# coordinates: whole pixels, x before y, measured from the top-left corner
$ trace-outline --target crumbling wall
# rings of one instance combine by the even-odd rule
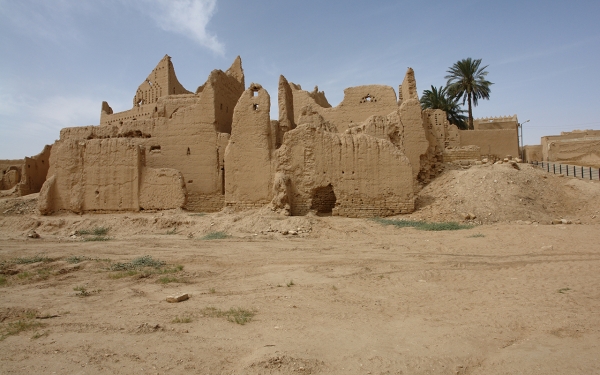
[[[35,156],[25,158],[22,170],[20,182],[18,186],[19,195],[22,196],[40,192],[42,186],[46,179],[49,167],[49,160],[52,146],[46,145],[42,151],[42,152]]]
[[[21,178],[21,173],[24,162],[23,159],[17,160],[0,160],[0,190],[5,190],[12,189],[17,184],[18,184]]]
[[[481,151],[479,146],[469,145],[471,146],[467,146],[449,147],[445,148],[443,152],[443,161],[447,163],[449,162],[465,160],[479,161],[481,158]]]
[[[474,145],[479,147],[481,155],[486,155],[486,156],[498,159],[502,159],[509,155],[515,157],[519,155],[518,133],[516,128],[514,129],[482,130],[459,130],[460,138],[460,145],[465,146]]]
[[[41,190],[38,204],[41,214],[48,214],[55,211],[66,210],[78,213],[89,211],[136,211],[143,207],[141,203],[152,208],[168,209],[182,207],[185,203],[185,186],[182,175],[176,170],[163,170],[155,171],[144,167],[145,149],[138,145],[134,139],[114,138],[112,139],[95,139],[84,141],[69,140],[59,141],[54,144],[50,159],[51,167],[49,171],[50,178],[45,182]]]
[[[588,158],[588,163],[594,163],[595,158],[594,154],[599,153],[593,146],[595,140],[600,138],[600,130],[575,130],[570,132],[563,132],[559,135],[549,136],[545,136],[541,138],[542,155],[542,161],[552,161],[567,160],[571,159],[573,163],[578,165],[578,160],[586,159],[585,152],[590,152],[590,156]],[[566,154],[562,156],[560,154],[560,147],[552,144],[556,144],[560,142],[574,141],[577,140],[581,141],[580,152],[576,151],[577,147],[577,143],[564,147]],[[550,152],[551,148],[554,151]]]
[[[310,210],[326,212],[329,207],[333,206],[331,214],[352,217],[363,217],[386,216],[402,213],[408,213],[414,210],[413,180],[406,177],[412,175],[412,169],[408,159],[391,141],[364,134],[342,134],[329,132],[323,125],[303,124],[285,134],[282,146],[276,151],[277,163],[274,185],[275,189],[274,208],[279,210],[287,208],[292,215],[304,215]]]
[[[231,138],[225,152],[225,205],[244,208],[263,206],[271,200],[272,171],[271,166],[271,153],[274,148],[272,142],[270,112],[270,95],[259,85],[253,83],[241,96],[234,110]]]
[[[280,74],[278,89],[278,99],[279,119],[276,127],[274,127],[275,133],[275,147],[279,148],[283,141],[283,135],[288,131],[294,129],[296,125],[294,117],[294,96],[290,85],[284,76]]]
[[[349,128],[358,125],[363,122],[372,115],[379,115],[384,116],[397,109],[398,106],[395,92],[392,87],[383,85],[370,85],[351,87],[344,90],[344,98],[338,106],[332,108],[326,100],[323,92],[319,92],[317,87],[312,93],[302,90],[299,85],[289,83],[293,98],[292,105],[287,107],[287,115],[293,111],[293,122],[298,123],[302,108],[310,106],[322,116],[327,121],[336,128],[338,132],[343,132]]]

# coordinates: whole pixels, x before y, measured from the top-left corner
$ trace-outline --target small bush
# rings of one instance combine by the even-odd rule
[[[163,261],[157,260],[148,255],[134,259],[130,262],[119,263],[115,263],[110,266],[110,271],[125,271],[144,268],[146,267],[159,268],[167,264]]]
[[[95,227],[97,228],[80,230],[75,231],[75,234],[80,236],[87,235],[104,236],[108,233],[109,229],[110,228],[102,227]]]
[[[406,220],[393,220],[380,218],[376,218],[375,221],[383,225],[393,225],[400,228],[408,227],[412,227],[419,230],[432,231],[439,231],[454,230],[469,229],[473,227],[472,225],[467,225],[461,224],[454,222],[430,223],[422,221]]]
[[[174,283],[184,283],[186,282],[184,279],[166,276],[158,279],[158,282],[163,284]]]
[[[84,237],[83,240],[87,242],[90,241],[106,241],[110,240],[110,237],[108,237],[100,235],[93,235],[95,236],[88,237]]]
[[[227,233],[218,231],[220,232],[211,232],[202,237],[201,240],[216,240],[228,238],[229,236]]]
[[[290,287],[296,284],[292,281],[294,280],[289,280],[291,281],[286,284],[288,286],[286,287]]]
[[[138,274],[138,271],[134,270],[128,270],[128,271],[109,274],[109,278],[112,279],[121,279],[121,278],[134,276]]]
[[[7,284],[7,280],[6,277],[2,276],[0,276],[0,286],[5,286]]]
[[[480,238],[485,237],[485,235],[480,233],[476,233],[478,234],[475,234],[467,237],[470,238]]]
[[[173,235],[177,234],[177,231],[175,227],[174,228],[166,232],[167,235]]]
[[[92,259],[86,256],[70,256],[72,257],[65,258],[65,261],[72,264],[76,264],[81,262],[83,261],[90,260]]]

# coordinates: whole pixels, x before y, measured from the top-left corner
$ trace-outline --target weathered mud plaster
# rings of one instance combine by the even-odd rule
[[[319,124],[303,124],[285,134],[283,144],[276,152],[277,165],[274,183],[274,198],[272,204],[276,210],[288,211],[293,215],[302,215],[313,209],[317,213],[356,217],[387,216],[402,213],[412,212],[414,208],[412,170],[409,159],[389,140],[365,134],[341,134],[328,131],[325,119]]]
[[[42,186],[46,179],[50,164],[49,162],[52,146],[46,145],[42,151],[42,152],[35,156],[31,157],[26,157],[22,168],[21,179],[18,185],[18,192],[20,196],[36,193],[40,192]]]
[[[243,207],[259,207],[265,205],[271,200],[272,168],[271,154],[275,147],[273,143],[274,139],[271,134],[270,105],[270,95],[259,85],[253,83],[241,96],[234,110],[231,138],[225,152],[225,202],[226,206]]]

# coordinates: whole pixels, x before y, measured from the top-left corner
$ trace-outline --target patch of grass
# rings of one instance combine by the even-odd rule
[[[176,228],[174,228],[166,232],[167,235],[174,235],[178,233],[176,230]]]
[[[8,336],[15,335],[19,334],[21,332],[31,330],[40,327],[44,326],[42,323],[34,321],[28,320],[20,320],[16,322],[7,323],[9,324],[0,332],[0,341],[2,341],[8,337]]]
[[[288,286],[286,287],[290,287],[294,285],[295,285],[294,281],[292,280],[290,280],[286,285]]]
[[[428,223],[430,222],[407,220],[395,220],[379,218],[372,219],[383,225],[393,225],[399,228],[412,227],[419,230],[432,231],[439,231],[456,230],[469,229],[474,227],[471,225],[467,225],[454,222]]]
[[[134,270],[127,270],[129,271],[120,272],[109,274],[109,278],[112,279],[120,279],[122,278],[134,276],[138,274],[138,271]]]
[[[6,277],[2,276],[0,276],[0,286],[5,286],[7,284],[7,280]]]
[[[485,237],[485,235],[480,233],[476,233],[478,234],[474,234],[467,237],[468,238],[480,238]]]
[[[190,317],[186,317],[178,318],[180,317],[176,317],[170,322],[175,323],[190,323],[192,322],[192,318]]]
[[[338,289],[335,285],[332,285],[332,289],[335,291],[339,290]]]
[[[146,255],[141,257],[133,259],[131,262],[115,263],[110,266],[110,271],[125,271],[146,268],[144,267],[159,268],[167,264],[163,261],[157,260],[148,255]]]
[[[75,294],[80,297],[86,297],[96,293],[98,293],[102,290],[97,289],[99,290],[88,291],[87,288],[86,288],[82,286],[76,286],[78,287],[74,287],[73,290],[79,292]]]
[[[72,264],[76,264],[87,260],[92,260],[92,259],[86,256],[73,256],[65,258],[65,261]]]
[[[207,215],[204,213],[192,213],[194,214],[190,214],[190,216],[194,216],[201,217]]]
[[[255,316],[255,312],[253,311],[237,307],[238,308],[231,308],[228,310],[222,310],[217,308],[211,307],[207,307],[200,311],[204,316],[211,317],[225,317],[228,321],[243,325],[250,321]]]
[[[215,240],[224,239],[230,237],[227,233],[219,231],[217,232],[211,232],[202,237],[201,240]]]
[[[210,288],[209,291],[210,294],[214,294],[216,293],[216,289],[214,288]]]
[[[568,288],[562,288],[558,290],[558,293],[564,294],[569,291],[571,290],[571,289],[567,287]]]
[[[43,337],[45,337],[49,335],[49,331],[45,331],[41,333],[37,332],[30,338],[32,339],[37,339]]]
[[[17,264],[29,264],[41,262],[49,262],[52,260],[45,255],[36,255],[31,257],[16,258],[11,260],[10,263]]]

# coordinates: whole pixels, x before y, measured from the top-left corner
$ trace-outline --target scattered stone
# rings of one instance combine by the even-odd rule
[[[514,169],[521,170],[521,169],[517,162],[515,161],[510,161],[510,164]]]
[[[192,238],[194,237],[193,233],[190,232],[187,236],[187,237],[191,239]]]
[[[484,158],[480,161],[485,164],[486,163],[488,163],[488,159],[486,158]]]
[[[40,238],[40,236],[36,231],[32,230],[27,234],[28,239],[29,238]]]
[[[562,219],[553,219],[551,223],[554,224],[562,224]]]
[[[504,158],[503,161],[503,162],[508,163],[509,161],[509,159],[508,158]]]
[[[515,158],[514,161],[516,161],[517,163],[521,163],[524,161],[520,158]]]
[[[548,246],[543,246],[542,245],[541,250],[546,251],[553,250],[553,246],[551,245],[546,245]]]
[[[184,293],[182,294],[170,296],[166,298],[166,301],[170,303],[176,303],[184,301],[189,299],[189,295],[186,293]]]
[[[292,235],[298,235],[298,231],[292,230],[291,229],[288,233]]]
[[[582,224],[581,220],[577,219],[573,222],[576,224]]]
[[[280,233],[284,234],[282,235],[287,235],[290,233],[286,230]]]
[[[572,223],[571,220],[565,219],[561,219],[561,224],[570,224]]]

